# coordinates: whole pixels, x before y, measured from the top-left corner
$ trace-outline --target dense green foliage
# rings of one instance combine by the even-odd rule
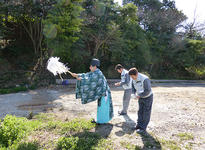
[[[53,6],[53,7],[49,12],[45,20],[44,21],[44,34],[47,39],[47,41],[46,39],[48,49],[50,49],[54,51],[53,55],[57,55],[65,61],[70,61],[68,60],[73,59],[69,56],[71,55],[71,51],[70,51],[72,44],[79,38],[75,35],[80,30],[79,26],[81,25],[82,19],[79,18],[82,8],[79,3],[82,1],[80,0],[74,0],[70,1],[62,0]]]
[[[17,142],[21,141],[28,133],[38,127],[38,122],[27,122],[29,121],[25,118],[18,118],[14,116],[8,115],[4,118],[4,119],[0,126],[0,147],[7,147],[11,146]]]
[[[28,89],[25,87],[17,87],[13,88],[9,88],[5,89],[7,88],[0,89],[0,94],[4,94],[15,93],[22,91],[26,91]]]
[[[23,70],[30,70],[35,72],[37,64],[43,65],[44,60],[51,56],[59,56],[63,62],[67,63],[73,72],[83,72],[88,71],[88,66],[91,58],[96,57],[100,59],[102,64],[101,68],[104,74],[109,78],[115,78],[119,76],[114,72],[114,67],[117,63],[121,63],[127,68],[135,66],[141,71],[149,73],[152,78],[205,79],[205,42],[203,34],[188,24],[182,29],[182,24],[187,18],[183,13],[176,8],[174,1],[170,0],[124,0],[124,4],[122,7],[118,5],[112,0],[58,0],[34,1],[32,0],[16,2],[12,0],[1,0],[0,5],[0,71]]]

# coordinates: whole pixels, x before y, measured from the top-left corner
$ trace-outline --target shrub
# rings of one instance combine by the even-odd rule
[[[200,65],[202,66],[198,65],[196,68],[196,66],[192,66],[188,68],[185,69],[192,75],[194,79],[205,79],[205,66]]]
[[[0,145],[3,147],[8,147],[12,145],[14,143],[19,141],[24,137],[25,137],[28,132],[32,130],[37,128],[39,124],[39,122],[37,121],[33,121],[29,122],[26,118],[18,118],[14,116],[10,115],[8,115],[3,119],[5,120],[1,123],[0,130]]]
[[[1,89],[0,90],[0,94],[4,94],[15,93],[22,91],[26,91],[29,90],[25,87],[20,86],[20,87],[9,88]]]
[[[31,142],[16,142],[12,145],[6,148],[7,147],[3,147],[2,149],[1,148],[0,146],[0,150],[34,150],[38,150],[39,148],[39,143],[35,141]]]
[[[60,150],[90,150],[94,148],[98,143],[101,138],[100,137],[100,136],[95,133],[87,132],[85,132],[80,135],[79,133],[79,135],[75,137],[73,136],[60,138],[57,144],[57,149]]]
[[[24,143],[20,143],[17,147],[16,149],[19,150],[38,150],[39,146],[40,145],[36,142],[28,142],[26,143],[25,141]]]
[[[60,150],[75,150],[77,148],[77,144],[79,139],[78,137],[74,137],[70,136],[72,137],[64,137],[60,138],[57,145],[57,149]]]

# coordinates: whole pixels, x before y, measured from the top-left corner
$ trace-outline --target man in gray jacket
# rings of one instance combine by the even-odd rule
[[[132,68],[129,70],[129,74],[133,80],[132,82],[133,92],[136,93],[136,97],[138,100],[139,108],[138,113],[138,117],[137,124],[135,128],[138,132],[142,132],[146,131],[146,129],[150,120],[152,106],[153,100],[153,95],[151,87],[151,83],[149,77],[146,76],[146,75],[139,73],[137,69],[136,68]]]
[[[122,111],[120,111],[118,112],[120,116],[121,115],[126,115],[127,113],[128,108],[132,92],[132,84],[131,86],[132,80],[129,75],[127,70],[125,69],[124,68],[121,64],[117,64],[119,65],[116,65],[115,70],[119,73],[121,74],[121,82],[115,83],[115,86],[122,86],[124,90],[123,103],[123,107]]]

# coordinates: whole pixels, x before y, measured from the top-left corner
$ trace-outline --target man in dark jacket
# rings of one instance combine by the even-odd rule
[[[146,76],[146,75],[139,73],[137,69],[136,68],[132,68],[129,70],[129,74],[133,80],[132,83],[133,90],[136,95],[136,97],[138,100],[139,108],[138,113],[138,117],[137,124],[135,128],[137,130],[140,132],[142,132],[146,131],[146,129],[150,120],[152,106],[153,100],[153,95],[151,87],[151,83],[149,77]]]

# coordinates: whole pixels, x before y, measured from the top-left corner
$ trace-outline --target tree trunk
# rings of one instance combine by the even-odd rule
[[[24,28],[28,34],[32,42],[33,46],[34,52],[36,55],[40,55],[40,64],[42,67],[43,63],[43,54],[42,49],[41,45],[42,47],[43,35],[42,30],[43,26],[42,24],[42,20],[35,19],[37,20],[34,22],[29,22],[28,26],[25,25],[23,21],[22,24]]]

